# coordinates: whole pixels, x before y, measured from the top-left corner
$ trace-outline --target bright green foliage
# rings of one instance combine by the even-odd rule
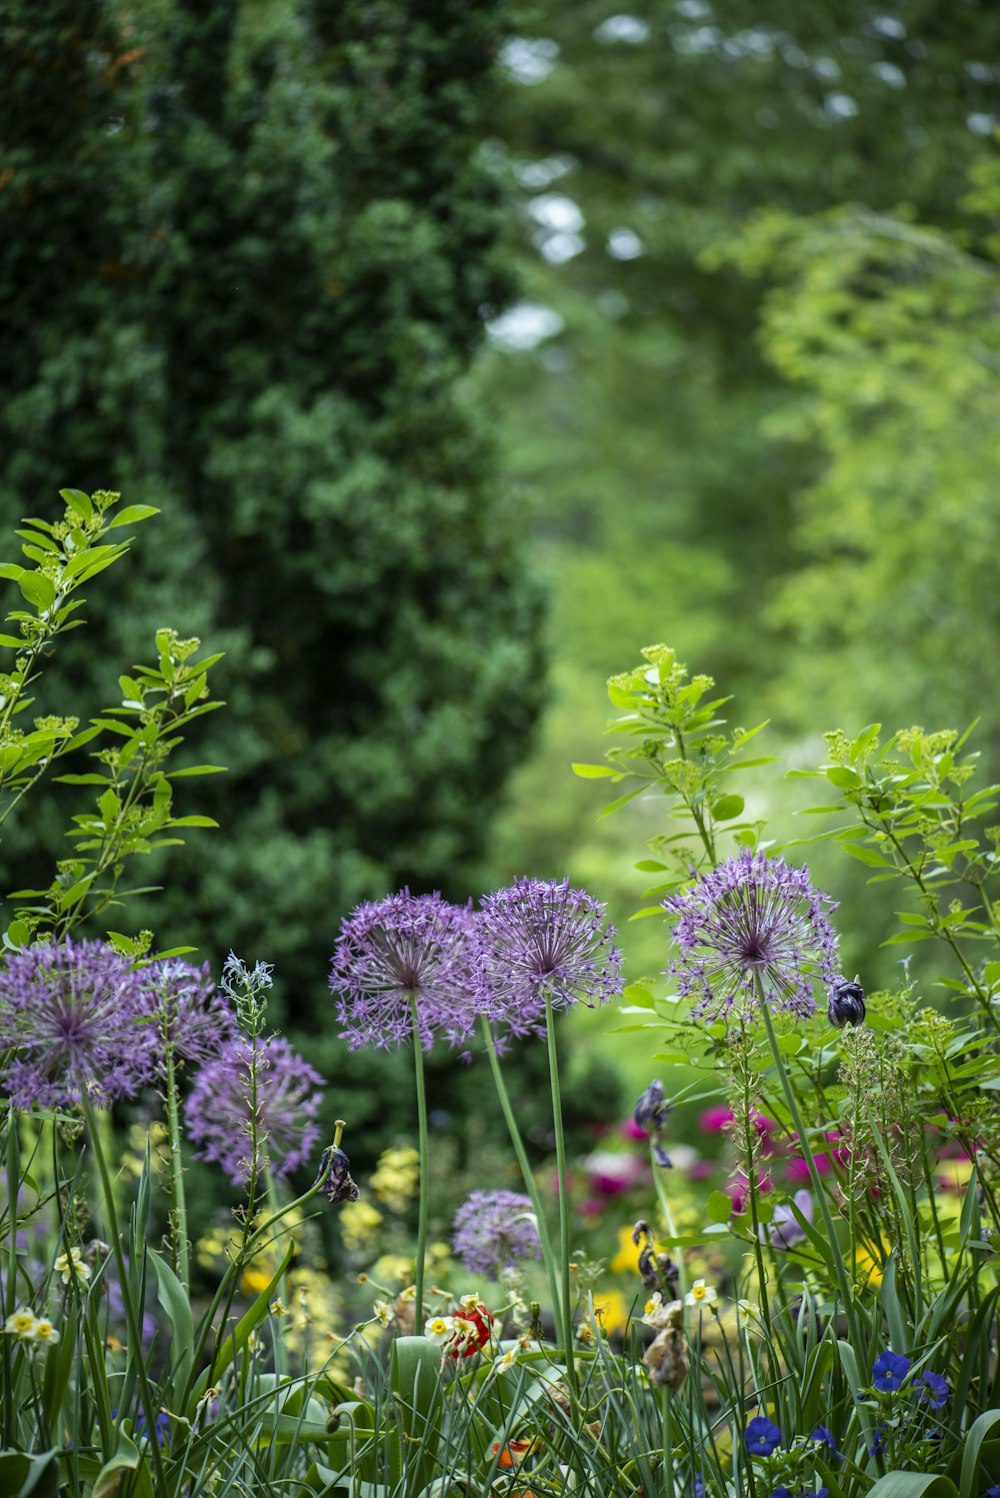
[[[76,681],[110,692],[104,649],[160,627],[168,606],[226,649],[219,685],[229,705],[204,754],[232,770],[212,783],[205,804],[230,838],[164,864],[165,900],[140,913],[164,945],[183,938],[219,958],[231,947],[276,962],[300,1009],[325,1003],[325,968],[340,911],[402,883],[455,890],[481,845],[495,799],[536,715],[539,595],[526,570],[517,517],[498,493],[486,425],[463,404],[460,385],[488,315],[509,297],[510,275],[498,248],[499,190],[477,157],[505,15],[494,3],[273,4],[166,0],[127,12],[95,0],[4,0],[0,18],[16,64],[16,88],[0,99],[0,137],[13,140],[0,197],[0,296],[18,310],[0,336],[0,505],[11,521],[70,475],[81,485],[110,481],[163,509],[161,537],[141,555],[131,590],[95,620],[89,650],[66,658]]]

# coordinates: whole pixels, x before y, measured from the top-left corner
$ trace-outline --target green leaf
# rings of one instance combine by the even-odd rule
[[[118,1445],[115,1455],[102,1467],[89,1498],[113,1498],[122,1488],[123,1482],[129,1498],[153,1498],[153,1490],[147,1467],[137,1447],[123,1431],[118,1431]]]
[[[731,820],[740,815],[744,809],[744,798],[737,794],[729,794],[722,797],[711,806],[712,814],[716,821],[724,821]]]
[[[8,1498],[58,1498],[60,1483],[58,1452],[52,1451],[34,1455],[15,1451],[0,1451],[0,1491]]]
[[[189,1298],[177,1276],[159,1253],[147,1246],[146,1252],[155,1269],[157,1278],[157,1298],[169,1318],[173,1333],[170,1344],[171,1367],[177,1386],[183,1386],[190,1372],[194,1345],[194,1324]]]
[[[853,857],[871,867],[876,867],[894,869],[894,865],[882,854],[876,850],[865,845],[849,841],[843,841],[840,845],[842,849]]]
[[[59,491],[60,496],[68,507],[78,514],[85,521],[89,521],[93,516],[93,507],[90,497],[83,491],[72,488],[66,488]]]
[[[857,789],[861,784],[860,778],[855,771],[843,766],[832,766],[825,769],[825,774],[828,780],[840,790]]]
[[[978,1477],[985,1443],[994,1443],[1000,1430],[1000,1410],[992,1409],[984,1412],[974,1421],[968,1432],[963,1448],[960,1481],[962,1498],[973,1498],[979,1491]]]
[[[24,570],[20,565],[11,563],[0,563],[0,579],[15,581],[19,581]]]
[[[894,1471],[880,1478],[867,1492],[867,1498],[958,1498],[958,1491],[949,1478],[941,1475]]]
[[[32,571],[23,571],[17,580],[23,596],[40,610],[47,610],[55,600],[55,586],[49,578],[40,572]]]
[[[228,767],[224,766],[206,764],[194,766],[167,772],[168,778],[172,779],[227,772]]]
[[[216,828],[220,825],[212,818],[204,815],[192,814],[181,818],[171,819],[169,825],[173,827],[201,827]]]
[[[136,504],[127,506],[115,515],[108,526],[108,530],[127,525],[136,524],[160,513],[157,508],[145,505]]]
[[[612,767],[578,763],[572,763],[571,767],[574,774],[584,779],[612,777],[621,773]]]
[[[729,1222],[732,1215],[732,1202],[729,1196],[718,1190],[714,1190],[710,1195],[706,1204],[706,1213],[710,1221],[719,1224],[724,1224]]]

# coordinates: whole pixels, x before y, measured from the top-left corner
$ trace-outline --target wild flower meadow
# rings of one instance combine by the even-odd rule
[[[127,927],[127,869],[163,841],[209,820],[174,808],[175,789],[208,765],[174,769],[176,750],[214,704],[200,643],[160,629],[151,661],[120,677],[121,700],[91,720],[29,716],[31,687],[72,619],[81,586],[124,558],[128,543],[107,538],[155,512],[67,489],[60,521],[26,521],[25,563],[0,568],[28,606],[9,612],[0,714],[0,821],[55,771],[84,798],[50,885],[16,892],[0,965],[0,1081],[4,1096],[0,1252],[0,1495],[85,1498],[284,1494],[360,1498],[708,1495],[712,1498],[978,1498],[1000,1494],[996,1237],[1000,1224],[1000,936],[993,885],[998,787],[977,788],[969,736],[920,730],[827,735],[819,834],[843,852],[840,887],[865,876],[898,885],[902,909],[894,941],[917,954],[895,991],[871,993],[838,963],[837,899],[746,813],[737,778],[767,760],[748,747],[758,731],[727,730],[711,687],[661,645],[608,687],[618,713],[606,762],[577,772],[656,799],[661,825],[639,867],[655,876],[645,914],[662,922],[663,973],[629,981],[600,899],[563,881],[525,877],[462,907],[406,889],[360,906],[331,937],[329,1021],[352,1049],[412,1051],[417,1139],[387,1151],[367,1180],[351,1177],[349,1121],[322,1133],[324,1078],[268,1021],[269,964],[231,955],[217,979],[187,951],[155,952],[151,932],[101,931],[110,912]],[[568,1010],[616,1003],[652,1073],[630,1120],[585,1163],[570,1157],[564,1128],[558,1032]],[[510,1173],[480,1182],[436,1222],[424,1053],[449,1046],[482,1074],[482,1108],[496,1108],[508,1127]],[[514,1040],[544,1047],[554,1162],[538,1169],[506,1083]],[[194,1160],[214,1171],[232,1211],[223,1224],[193,1234],[188,1186]],[[343,1250],[339,1273],[319,1258],[315,1228],[335,1213]],[[946,998],[931,1005],[916,967],[929,942],[942,956],[933,972]],[[677,1120],[694,1107],[700,1147]]]

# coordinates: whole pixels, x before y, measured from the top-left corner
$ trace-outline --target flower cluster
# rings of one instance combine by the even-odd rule
[[[162,1074],[165,1068],[167,1051],[171,1051],[176,1060],[200,1064],[218,1055],[221,1045],[235,1035],[235,1019],[231,1008],[219,992],[211,977],[208,962],[199,968],[177,959],[163,959],[152,963],[141,972],[143,1009],[159,1042],[154,1051],[156,1070]]]
[[[468,1272],[496,1279],[503,1268],[517,1265],[528,1259],[541,1259],[541,1245],[531,1200],[526,1196],[504,1190],[473,1192],[457,1211],[453,1221],[452,1247]]]
[[[310,1158],[320,1133],[315,1119],[320,1105],[322,1077],[279,1035],[252,1040],[241,1034],[223,1044],[217,1057],[198,1070],[185,1105],[188,1130],[199,1157],[219,1164],[236,1184],[251,1182],[266,1164],[278,1179],[287,1176]],[[256,1154],[251,1138],[256,1132]]]
[[[694,1000],[694,1015],[715,1020],[736,1009],[745,1016],[756,1011],[758,980],[776,1006],[804,1018],[814,1013],[813,980],[817,973],[830,985],[836,976],[837,937],[822,907],[836,904],[814,890],[806,870],[792,867],[780,859],[747,850],[699,877],[691,887],[665,900],[664,907],[674,919],[674,943],[678,954],[666,970],[683,996]]]
[[[59,1331],[48,1317],[36,1317],[28,1307],[20,1307],[7,1317],[4,1326],[4,1333],[16,1336],[19,1341],[33,1347],[55,1344],[59,1339]]]
[[[457,1359],[470,1357],[481,1351],[490,1342],[494,1318],[484,1303],[474,1293],[461,1298],[460,1308],[450,1315],[440,1315],[429,1319],[424,1326],[424,1336],[442,1347],[442,1356]]]
[[[16,1053],[0,1077],[0,1083],[16,1107],[71,1107],[87,1100],[98,1107],[134,1094],[153,1075],[154,1035],[145,1020],[142,982],[127,960],[102,942],[88,940],[77,943],[69,939],[62,945],[41,945],[8,954],[0,971],[0,1049]]]

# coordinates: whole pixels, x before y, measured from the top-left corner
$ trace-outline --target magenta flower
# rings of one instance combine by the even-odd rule
[[[0,1078],[0,1083],[16,1107],[70,1107],[86,1100],[103,1107],[118,1098],[132,1096],[153,1074],[155,1034],[144,1024],[140,980],[128,961],[102,942],[89,940],[78,943],[68,939],[63,945],[40,945],[7,955],[0,972],[0,1049],[15,1052]]]
[[[219,1164],[235,1184],[248,1183],[267,1166],[277,1178],[285,1177],[311,1158],[320,1133],[316,1118],[321,1100],[322,1077],[294,1051],[288,1041],[278,1036],[258,1038],[255,1043],[243,1033],[224,1043],[217,1058],[209,1061],[196,1073],[185,1107],[188,1131],[198,1157]],[[255,1108],[257,1125],[257,1147],[254,1155],[251,1130]]]
[[[836,903],[813,889],[806,870],[787,865],[783,859],[746,851],[698,878],[690,888],[665,900],[664,907],[674,918],[674,944],[677,954],[666,970],[683,996],[694,1000],[693,1015],[717,1020],[736,1008],[746,1016],[756,1011],[758,979],[775,1006],[804,1018],[814,1013],[813,981],[817,976],[829,985],[836,975],[837,936],[822,908]]]
[[[555,1009],[569,1009],[581,1001],[590,1008],[621,995],[621,954],[613,944],[614,928],[604,923],[605,907],[584,891],[570,888],[568,880],[547,883],[526,877],[484,898],[479,926],[484,1003],[493,1005],[494,1017],[517,1036],[544,1032],[546,997]]]
[[[329,986],[338,997],[336,1012],[351,1050],[370,1046],[389,1050],[410,1042],[415,1030],[424,1049],[429,1050],[438,1035],[458,1044],[472,1032],[482,1001],[476,980],[475,919],[471,909],[450,905],[437,894],[413,896],[405,889],[378,902],[361,904],[343,924],[333,959]]]

